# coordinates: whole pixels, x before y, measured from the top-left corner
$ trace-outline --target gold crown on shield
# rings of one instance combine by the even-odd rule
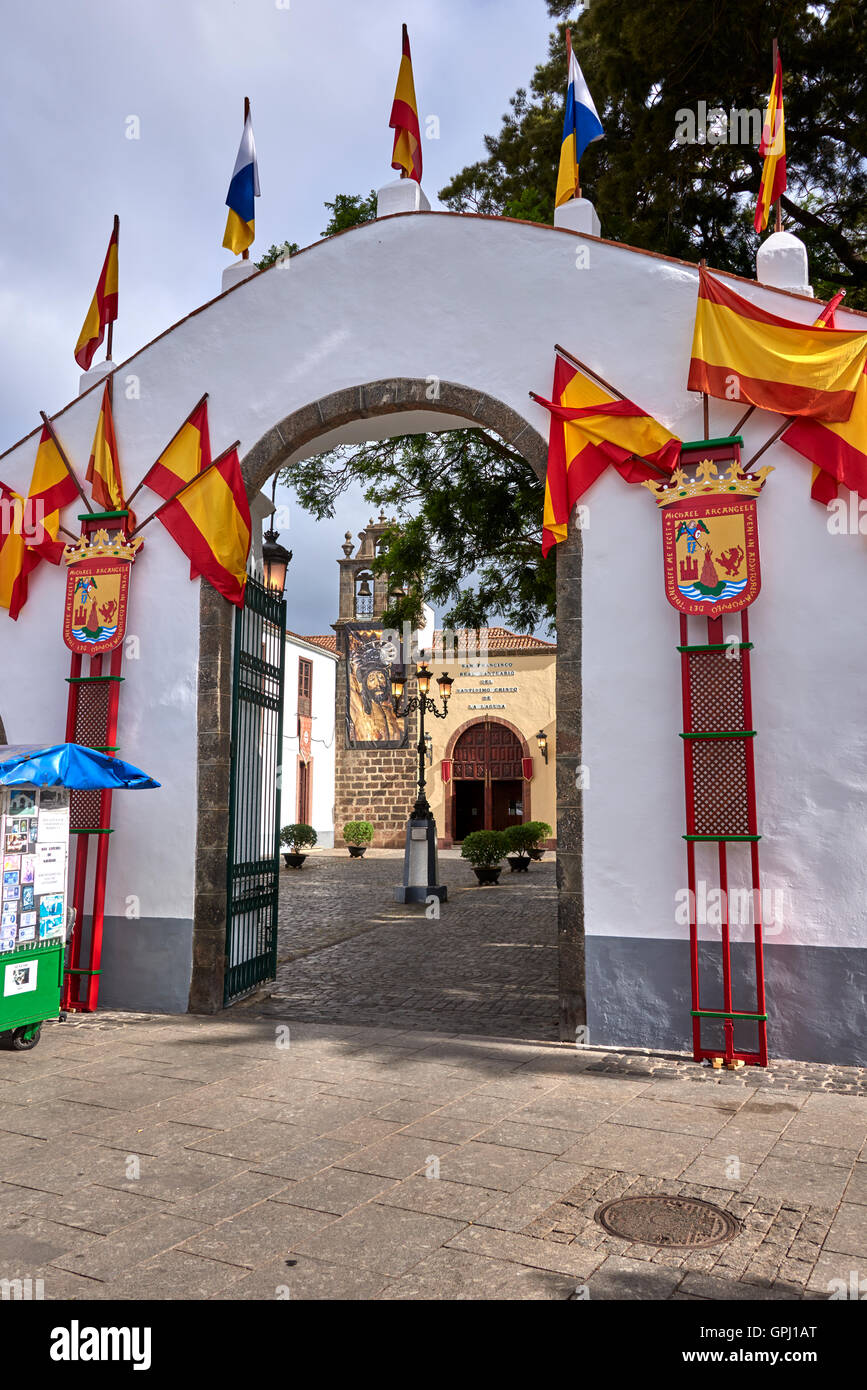
[[[117,559],[132,562],[143,542],[141,537],[129,539],[119,530],[111,540],[106,530],[99,530],[87,537],[82,535],[75,545],[67,545],[64,550],[63,558],[65,565],[70,566],[99,559]]]
[[[773,466],[767,464],[754,472],[745,472],[737,461],[732,461],[723,475],[719,474],[713,460],[705,459],[697,464],[694,476],[687,474],[682,467],[676,468],[669,478],[660,481],[648,479],[642,483],[654,496],[660,508],[681,500],[694,500],[700,497],[738,495],[756,497],[761,493],[770,472],[774,471]]]

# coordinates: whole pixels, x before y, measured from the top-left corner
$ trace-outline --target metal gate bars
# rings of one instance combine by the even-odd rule
[[[276,975],[283,692],[285,660],[286,602],[256,579],[248,576],[243,609],[237,610],[234,635],[227,877],[227,928],[224,1006]]]

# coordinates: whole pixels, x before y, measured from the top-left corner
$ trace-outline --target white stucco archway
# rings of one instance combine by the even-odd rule
[[[137,482],[205,390],[215,447],[239,438],[250,485],[292,450],[281,429],[294,416],[302,450],[390,428],[430,428],[433,412],[421,397],[399,400],[405,383],[453,382],[468,402],[436,416],[441,428],[481,420],[472,402],[493,401],[516,422],[512,441],[536,466],[548,416],[526,394],[550,390],[554,343],[563,344],[686,440],[703,435],[701,402],[685,389],[698,281],[697,266],[562,230],[505,219],[427,212],[384,218],[319,243],[203,305],[115,369],[115,419],[128,484]],[[686,930],[675,920],[675,895],[684,880],[682,778],[676,620],[663,595],[658,516],[645,492],[604,474],[588,497],[590,525],[558,554],[558,748],[561,956],[570,981],[587,977],[590,1041],[683,1046],[689,1033]],[[831,534],[824,512],[809,500],[809,465],[778,440],[762,459],[776,467],[759,507],[764,589],[751,614],[759,808],[764,882],[783,891],[787,916],[767,946],[771,1052],[810,1059],[865,1060],[862,1016],[867,964],[867,856],[863,852],[863,800],[867,779],[862,706],[867,670],[862,617],[866,559],[861,536]],[[121,707],[120,750],[164,783],[153,797],[117,798],[107,901],[105,1001],[149,1008],[207,1007],[197,982],[215,975],[226,891],[213,859],[196,851],[224,833],[219,739],[199,727],[200,704],[223,699],[225,605],[189,579],[188,561],[155,525],[136,564],[128,627],[139,639],[140,665],[129,664]],[[31,598],[17,625],[1,615],[0,707],[10,742],[62,737],[69,656],[60,640],[63,576],[43,565],[31,580]],[[83,476],[100,405],[99,385],[52,414],[67,452]],[[737,290],[770,311],[805,324],[816,318],[812,300],[741,279]],[[1,456],[0,478],[26,490],[38,442],[36,430]],[[743,411],[736,403],[712,402],[711,435],[728,434]],[[747,457],[780,423],[758,410],[745,428]],[[563,991],[563,1033],[582,1015],[582,999]],[[336,419],[323,418],[321,402],[358,392]],[[392,422],[365,392],[374,389],[399,416]],[[590,788],[576,791],[576,766],[589,767]],[[844,309],[838,322],[861,328],[865,317]],[[134,925],[124,912],[130,896],[141,903]],[[17,672],[39,669],[41,679],[21,682]]]

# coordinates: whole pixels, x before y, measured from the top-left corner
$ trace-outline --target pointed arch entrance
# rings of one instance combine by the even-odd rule
[[[519,730],[507,720],[488,715],[465,723],[451,735],[446,748],[446,758],[450,764],[450,788],[445,800],[445,836],[447,841],[461,841],[471,831],[483,829],[501,830],[531,819],[531,784],[523,775],[532,762],[529,747]]]
[[[512,407],[472,387],[428,376],[423,378],[391,378],[345,388],[310,402],[273,425],[244,456],[241,467],[249,497],[260,490],[277,469],[337,441],[341,428],[381,416],[396,415],[394,431],[486,427],[520,452],[541,480],[545,477],[548,447],[536,428]],[[208,584],[200,588],[200,631],[197,706],[198,734],[198,803],[193,961],[189,1006],[192,1012],[213,1013],[222,1007],[226,943],[227,802],[230,776],[232,610]],[[557,693],[558,763],[563,759],[564,777],[558,777],[558,933],[560,1038],[573,1041],[586,1016],[582,850],[583,826],[582,808],[572,766],[581,762],[581,530],[575,526],[557,550]],[[383,437],[381,428],[369,437]]]

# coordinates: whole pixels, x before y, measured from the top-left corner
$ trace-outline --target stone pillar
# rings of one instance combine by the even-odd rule
[[[576,1030],[586,1023],[586,984],[583,861],[583,794],[576,784],[576,773],[582,762],[581,593],[583,537],[577,525],[570,523],[567,539],[556,547],[557,640],[556,733],[558,937],[559,982],[559,1034],[561,1041],[576,1042]]]
[[[222,1009],[226,948],[228,813],[230,783],[231,685],[232,626],[235,610],[208,583],[200,583],[200,619],[201,626],[197,697],[200,710],[205,705],[211,713],[211,729],[198,735],[198,811],[196,853],[192,975],[188,1008],[193,1013],[213,1013]]]

